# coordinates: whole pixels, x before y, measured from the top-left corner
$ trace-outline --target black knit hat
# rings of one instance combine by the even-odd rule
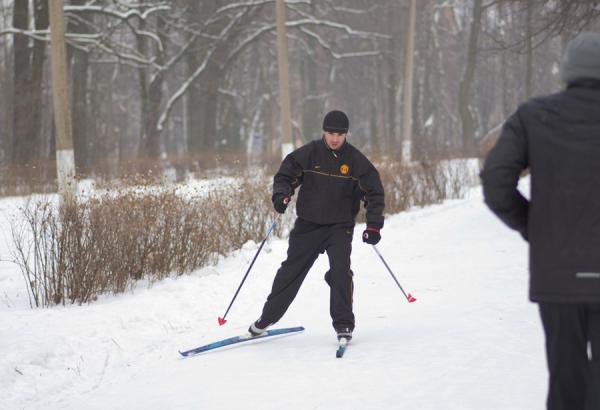
[[[345,113],[341,111],[334,110],[326,114],[323,121],[323,130],[329,132],[347,134],[349,127],[349,120]]]

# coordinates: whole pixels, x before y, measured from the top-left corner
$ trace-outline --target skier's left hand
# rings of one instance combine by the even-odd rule
[[[280,194],[273,200],[273,205],[275,210],[280,214],[286,213],[285,212],[290,201],[290,197]]]
[[[367,226],[362,236],[363,242],[373,245],[377,244],[381,239],[381,235],[379,229],[372,226]]]

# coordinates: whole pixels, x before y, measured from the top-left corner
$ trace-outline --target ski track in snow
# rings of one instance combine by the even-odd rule
[[[303,325],[307,329],[298,335],[252,342],[182,360],[178,352],[242,333],[258,317],[276,271],[285,256],[288,242],[279,239],[268,241],[227,317],[229,323],[219,328],[216,317],[223,314],[259,244],[250,243],[215,265],[175,279],[167,279],[148,288],[141,284],[134,293],[102,297],[92,305],[29,310],[23,278],[12,264],[0,261],[0,409],[345,409],[544,409],[547,379],[543,335],[536,306],[527,300],[527,247],[518,234],[508,230],[484,207],[479,190],[474,190],[466,200],[455,200],[387,218],[378,247],[407,293],[411,292],[418,301],[409,305],[372,248],[361,241],[362,224],[355,228],[352,263],[355,274],[355,335],[343,359],[335,359],[337,343],[330,321],[328,288],[322,278],[327,269],[327,257],[320,255],[286,316],[273,328]],[[7,260],[10,228],[6,217],[19,201],[13,198],[0,201],[0,260]]]

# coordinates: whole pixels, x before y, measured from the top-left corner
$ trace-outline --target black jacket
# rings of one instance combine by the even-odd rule
[[[384,192],[378,172],[368,159],[357,149],[346,141],[338,150],[333,151],[327,147],[326,142],[322,139],[312,141],[287,155],[274,178],[273,191],[273,201],[280,195],[292,196],[296,188],[300,186],[296,207],[298,218],[319,224],[353,223],[359,210],[361,200],[365,200],[367,224],[378,228],[383,227]]]
[[[488,155],[482,175],[485,201],[494,213],[510,227],[520,232],[530,242],[530,299],[539,302],[600,302],[600,80],[584,80],[569,86],[567,90],[556,94],[531,100],[521,106],[506,122],[498,142]],[[528,168],[531,174],[531,202],[522,196],[516,188],[521,171]]]

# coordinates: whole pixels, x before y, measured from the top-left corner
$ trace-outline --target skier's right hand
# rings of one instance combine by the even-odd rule
[[[377,228],[373,226],[367,225],[367,227],[363,233],[363,234],[362,238],[365,243],[373,245],[377,244],[381,239],[380,229]]]
[[[273,199],[273,204],[274,208],[277,212],[281,214],[285,213],[286,210],[290,200],[290,197],[282,194],[280,194]]]

